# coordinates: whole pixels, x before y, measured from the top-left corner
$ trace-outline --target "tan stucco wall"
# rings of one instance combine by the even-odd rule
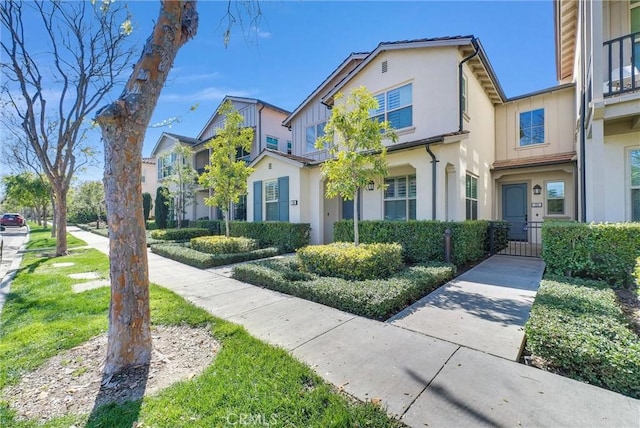
[[[144,182],[141,183],[141,192],[151,194],[152,198],[155,199],[155,197],[157,186],[157,168],[155,164],[142,163],[142,175],[144,178]]]
[[[267,146],[266,140],[267,136],[278,138],[278,150],[286,153],[287,149],[287,140],[292,141],[292,133],[286,127],[282,126],[282,122],[286,118],[285,114],[273,110],[269,108],[264,108],[262,111],[262,119],[261,123],[262,129],[262,135],[261,148],[266,148]]]
[[[495,157],[497,161],[510,160],[564,153],[575,151],[575,101],[574,88],[568,88],[518,100],[496,106],[495,113]],[[519,115],[524,112],[539,109],[544,108],[545,132],[545,144],[519,147]]]

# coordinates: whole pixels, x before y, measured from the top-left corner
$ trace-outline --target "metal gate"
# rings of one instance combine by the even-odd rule
[[[520,222],[491,221],[489,227],[489,248],[491,256],[495,254],[530,257],[541,257],[542,251],[542,241],[541,236],[542,222],[532,222],[528,221]]]

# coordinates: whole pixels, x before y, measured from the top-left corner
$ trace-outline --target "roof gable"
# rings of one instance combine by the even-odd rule
[[[310,159],[294,155],[287,154],[273,150],[265,148],[255,159],[250,162],[249,166],[253,167],[262,161],[266,157],[274,158],[296,166],[301,167],[300,168],[314,162],[312,159]]]
[[[151,153],[151,157],[156,157],[157,154],[178,143],[185,144],[192,147],[196,145],[200,144],[200,140],[176,134],[171,133],[163,132],[156,143]]]

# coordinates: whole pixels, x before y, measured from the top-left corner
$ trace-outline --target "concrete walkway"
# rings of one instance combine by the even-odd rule
[[[9,294],[11,282],[17,271],[22,261],[22,255],[29,238],[29,231],[28,227],[7,227],[4,231],[0,232],[2,240],[2,260],[0,260],[0,311],[1,313],[7,295]]]
[[[640,427],[640,401],[526,366],[470,348],[389,323],[383,323],[356,316],[318,304],[250,285],[219,275],[212,271],[199,270],[149,252],[149,268],[152,281],[177,293],[216,316],[241,324],[253,335],[270,343],[284,348],[317,371],[320,376],[361,400],[378,399],[388,412],[412,427],[437,426],[563,426]],[[69,228],[70,232],[90,245],[104,252],[108,251],[107,239],[75,228]],[[490,284],[498,284],[503,272],[489,270],[483,273]],[[505,270],[511,264],[505,259]],[[476,334],[483,335],[480,326]]]

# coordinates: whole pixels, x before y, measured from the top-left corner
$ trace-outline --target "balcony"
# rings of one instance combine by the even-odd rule
[[[603,95],[607,97],[640,90],[640,31],[604,42]]]

